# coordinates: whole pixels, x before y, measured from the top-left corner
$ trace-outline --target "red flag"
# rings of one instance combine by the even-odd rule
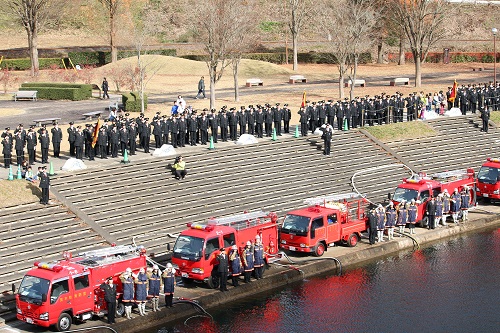
[[[92,148],[94,148],[97,142],[99,132],[101,125],[102,127],[102,122],[101,118],[99,118],[96,125],[94,129],[93,136],[92,144]]]
[[[455,80],[453,85],[452,90],[450,94],[450,96],[448,100],[451,102],[454,102],[457,95],[457,81]]]
[[[306,106],[306,92],[304,91],[303,93],[301,105],[302,108]]]

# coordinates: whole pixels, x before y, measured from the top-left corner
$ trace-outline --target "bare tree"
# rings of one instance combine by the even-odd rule
[[[12,0],[7,2],[7,7],[21,22],[27,33],[29,54],[31,62],[31,76],[37,76],[39,72],[38,39],[38,34],[45,24],[50,16],[58,16],[56,15],[62,11],[59,9],[64,7],[64,1],[46,0]]]
[[[425,59],[430,48],[445,35],[445,20],[447,15],[450,15],[450,6],[448,6],[446,0],[390,0],[390,7],[394,15],[395,20],[403,29],[408,41],[413,57],[415,65],[415,87],[421,87],[421,66]]]
[[[117,62],[118,58],[118,52],[116,44],[116,37],[117,33],[116,20],[117,14],[121,4],[122,0],[98,0],[103,4],[106,9],[108,15],[109,29],[110,39],[111,55],[111,59],[112,63]]]
[[[311,0],[285,0],[288,7],[288,25],[292,36],[293,58],[293,70],[296,71],[298,70],[298,43],[299,35],[304,25],[307,21],[316,6],[315,1]]]
[[[209,71],[210,83],[210,108],[215,108],[215,92],[216,84],[222,76],[225,68],[232,62],[228,60],[232,50],[232,45],[237,39],[240,31],[237,26],[242,17],[242,12],[240,12],[241,0],[208,0],[203,2],[198,2],[194,4],[195,29],[195,36],[197,40],[204,44],[204,48],[207,55],[206,63]]]

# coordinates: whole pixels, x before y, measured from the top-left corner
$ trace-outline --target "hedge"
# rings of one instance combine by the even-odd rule
[[[0,65],[0,68],[3,69],[7,68],[10,70],[27,70],[31,69],[31,60],[28,58],[23,58],[21,59],[4,59]],[[49,69],[55,66],[58,68],[63,68],[62,59],[60,58],[39,58],[39,69]]]
[[[105,51],[95,51],[93,52],[69,52],[68,55],[74,65],[78,65],[82,66],[86,65],[93,66],[102,66],[107,64],[111,62],[111,52]],[[143,51],[142,54],[164,55],[167,56],[176,56],[176,49],[165,49],[163,50],[159,50]],[[137,51],[118,51],[118,60],[130,57],[137,56]]]
[[[19,90],[34,90],[38,91],[37,97],[41,99],[58,100],[71,100],[75,101],[88,99],[92,97],[92,85],[88,84],[76,84],[54,83],[35,83],[23,83]]]
[[[141,101],[140,96],[141,96],[140,92],[129,92],[131,93],[126,93],[122,94],[122,104],[124,105],[124,109],[129,112],[141,112]],[[144,94],[144,108],[146,111],[148,102],[147,94]]]

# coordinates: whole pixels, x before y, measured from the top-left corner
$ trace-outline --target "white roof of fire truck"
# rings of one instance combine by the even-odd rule
[[[304,200],[304,203],[308,205],[315,205],[326,204],[330,202],[338,202],[338,201],[354,199],[363,198],[363,196],[357,193],[353,192],[349,192],[347,193],[330,195],[317,197],[309,198]]]

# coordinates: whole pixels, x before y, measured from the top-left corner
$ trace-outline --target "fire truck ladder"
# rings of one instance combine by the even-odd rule
[[[79,253],[78,255],[86,258],[97,257],[106,257],[113,256],[119,254],[131,254],[136,252],[138,248],[131,245],[120,245],[118,246],[110,247],[106,248],[89,251]]]
[[[208,219],[208,225],[224,225],[233,227],[238,230],[257,225],[261,222],[259,219],[268,217],[270,213],[259,210],[261,211],[250,212],[231,216],[219,218],[212,218]]]
[[[350,193],[337,194],[318,197],[309,198],[304,200],[303,202],[308,205],[314,205],[325,204],[332,201],[337,202],[339,201],[352,199],[363,198],[361,194],[353,192],[348,192]]]
[[[449,171],[432,174],[431,177],[433,179],[439,179],[445,181],[443,182],[448,182],[459,179],[462,179],[468,175],[468,174],[467,170],[452,170],[454,171]],[[454,179],[449,179],[451,178],[456,178]]]

